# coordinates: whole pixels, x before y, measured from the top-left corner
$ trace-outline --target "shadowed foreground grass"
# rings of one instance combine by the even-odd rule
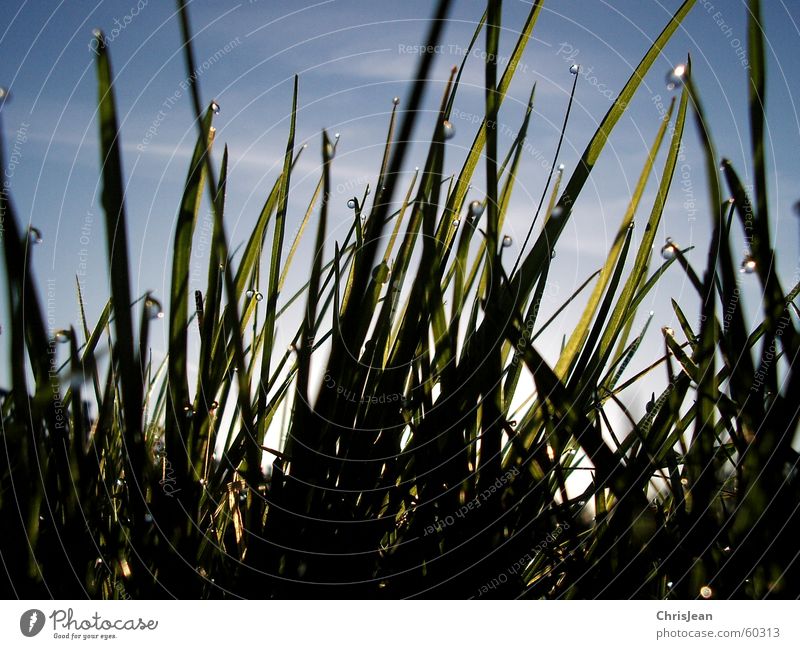
[[[676,97],[662,121],[653,125],[651,149],[605,262],[570,298],[585,305],[553,368],[538,354],[536,340],[551,323],[538,317],[552,252],[602,150],[648,70],[693,4],[684,2],[623,87],[571,175],[554,167],[519,258],[510,259],[503,227],[536,91],[509,151],[500,151],[493,124],[543,5],[534,1],[505,70],[498,68],[501,2],[490,0],[472,42],[485,37],[486,117],[457,174],[446,176],[442,165],[461,71],[454,70],[434,121],[418,110],[432,64],[432,47],[425,50],[406,105],[392,112],[385,153],[371,193],[351,199],[352,226],[332,252],[326,244],[330,179],[337,141],[322,133],[321,174],[294,242],[285,239],[293,167],[303,148],[295,142],[297,79],[283,167],[246,242],[232,255],[224,226],[228,151],[213,163],[215,103],[204,110],[197,84],[191,87],[199,132],[176,221],[170,287],[163,308],[153,295],[131,296],[123,174],[109,53],[98,33],[97,63],[102,176],[111,296],[99,319],[48,335],[31,269],[38,232],[23,230],[5,191],[1,198],[6,287],[9,301],[10,389],[3,393],[0,465],[0,584],[6,597],[304,597],[755,598],[800,596],[796,544],[787,531],[798,528],[797,452],[790,446],[798,421],[797,288],[781,285],[770,240],[763,132],[764,62],[759,1],[750,1],[749,78],[754,193],[748,197],[730,163],[719,162],[688,62],[675,70]],[[659,256],[652,253],[686,126],[695,126],[706,153],[713,234],[704,267],[695,269],[669,241]],[[632,331],[637,309],[669,268],[685,273],[701,304],[699,330],[673,301],[682,331],[663,330],[664,347],[646,371],[622,381],[645,331]],[[613,430],[604,410],[651,371],[666,374],[665,388],[625,430]],[[206,290],[188,295],[191,244],[204,191],[213,209],[214,227]],[[730,243],[743,235],[751,242],[743,270],[757,275],[764,293],[760,322],[750,326],[743,315]],[[412,132],[431,132],[427,156],[410,186],[398,186]],[[167,312],[168,358],[154,365],[148,347],[149,327]],[[468,183],[483,163],[488,187],[486,201],[468,201]],[[532,375],[536,388],[517,412],[510,410],[523,372]],[[195,70],[186,6],[179,0],[187,69]],[[440,0],[426,42],[437,43],[450,2]],[[308,278],[294,297],[281,293],[289,268]],[[289,350],[275,347],[278,319],[296,332]],[[591,475],[589,487],[576,497],[566,484],[578,470]],[[314,259],[301,260],[294,254],[303,235],[314,240]],[[189,327],[199,327],[200,355],[188,358]],[[640,204],[651,176],[660,182],[653,205]],[[640,242],[631,239],[634,216],[646,211]],[[267,432],[281,426],[280,448],[265,448]],[[288,305],[305,304],[300,321],[289,323]],[[321,386],[311,384],[311,365],[325,367]],[[196,385],[189,384],[189,363],[198,368]]]

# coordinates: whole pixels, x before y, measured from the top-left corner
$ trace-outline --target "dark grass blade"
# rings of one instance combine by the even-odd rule
[[[124,423],[123,429],[124,457],[131,484],[137,485],[144,473],[144,441],[142,432],[143,382],[140,366],[135,354],[129,279],[130,266],[128,254],[127,228],[124,198],[124,188],[117,117],[110,60],[104,36],[100,34],[96,60],[98,79],[98,112],[100,136],[102,183],[101,203],[105,214],[105,225],[115,332],[114,356],[120,375],[127,378],[120,385]],[[137,492],[132,499],[132,517],[134,527],[141,525],[144,519],[143,494]]]

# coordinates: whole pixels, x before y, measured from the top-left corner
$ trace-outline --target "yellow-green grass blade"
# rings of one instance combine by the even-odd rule
[[[209,106],[204,116],[185,182],[184,191],[177,218],[173,247],[169,318],[168,371],[168,381],[169,385],[165,429],[167,451],[173,457],[178,477],[181,481],[186,480],[195,458],[191,458],[193,417],[186,416],[194,409],[189,394],[187,368],[187,353],[189,306],[189,277],[194,231],[206,180],[206,157],[210,155],[214,134],[212,129],[213,111]],[[142,321],[147,327],[148,317],[145,307]],[[179,457],[184,448],[189,451],[184,459]]]
[[[266,421],[261,415],[261,410],[266,403],[267,398],[265,388],[269,375],[274,342],[277,305],[279,293],[278,285],[285,228],[291,179],[291,171],[295,139],[297,104],[299,79],[295,75],[290,124],[285,156],[273,237],[266,301],[266,311],[264,329],[266,335],[262,350],[258,416],[258,437],[263,440],[266,433]]]

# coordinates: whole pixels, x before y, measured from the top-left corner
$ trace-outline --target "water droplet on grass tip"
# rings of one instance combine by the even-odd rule
[[[570,66],[569,70],[570,74],[575,75],[579,74],[580,67],[578,64],[574,64]]]
[[[674,337],[675,333],[673,329],[670,327],[663,327],[662,330],[663,334],[670,337]]]
[[[355,209],[357,206],[357,200],[354,198],[352,198],[347,201],[347,207],[350,209]]]
[[[164,315],[161,305],[159,301],[151,297],[147,297],[144,302],[145,312],[146,316],[151,320],[156,319],[162,319]]]
[[[674,259],[677,253],[677,249],[671,238],[667,238],[665,244],[661,250],[661,254],[664,259],[669,260]]]
[[[395,106],[399,105],[400,102],[400,98],[396,96],[392,98],[392,102],[394,106]]]
[[[55,332],[53,337],[56,342],[61,343],[67,343],[70,339],[70,331],[63,329]]]
[[[477,200],[473,200],[469,205],[468,211],[470,218],[475,218],[481,216],[484,211],[484,206],[482,202]]]
[[[454,227],[458,227],[460,224],[460,220],[458,219],[453,219],[452,224]]]
[[[8,94],[8,90],[4,87],[0,87],[0,100],[3,100],[7,98],[9,93]]]
[[[558,165],[557,169],[559,172],[563,172],[565,168],[565,165],[562,163]]]
[[[706,599],[710,599],[713,595],[713,591],[711,587],[707,585],[705,585],[700,588],[700,594],[702,598]]]
[[[28,231],[28,239],[31,244],[35,245],[41,243],[43,239],[42,236],[41,231],[37,228],[33,226],[29,226]]]
[[[445,140],[451,139],[455,134],[455,128],[449,120],[443,120],[443,136]]]
[[[513,242],[513,240],[511,236],[505,235],[502,240],[502,246],[506,248],[511,246]]]
[[[211,111],[217,116],[220,112],[220,107],[216,100],[212,100],[210,107]]]
[[[673,90],[683,85],[687,70],[687,66],[684,64],[679,64],[667,73],[666,78],[666,85],[668,90]]]
[[[755,260],[751,255],[746,255],[743,260],[740,267],[740,272],[747,274],[751,274],[756,271],[757,265]]]

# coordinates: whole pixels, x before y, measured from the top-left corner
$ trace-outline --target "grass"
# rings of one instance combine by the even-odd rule
[[[504,71],[498,70],[501,2],[490,0],[470,46],[485,35],[485,116],[458,174],[447,178],[444,166],[448,124],[462,73],[454,69],[435,121],[419,124],[434,48],[424,50],[405,111],[393,111],[373,196],[352,199],[353,225],[326,257],[330,176],[337,141],[322,133],[321,174],[296,236],[284,258],[293,168],[302,150],[295,141],[297,78],[283,167],[240,254],[232,252],[225,231],[228,149],[217,168],[213,160],[215,108],[191,85],[198,133],[176,221],[167,317],[168,357],[154,365],[147,343],[151,321],[165,316],[153,295],[131,296],[122,164],[109,50],[98,36],[97,63],[102,182],[111,294],[99,320],[48,337],[30,267],[35,237],[22,230],[9,195],[0,196],[10,327],[11,387],[3,393],[0,511],[3,594],[16,597],[301,597],[754,598],[799,596],[796,545],[788,531],[798,526],[797,452],[791,446],[798,422],[797,287],[782,286],[771,246],[763,135],[765,80],[759,1],[750,1],[748,84],[754,195],[748,196],[730,162],[720,164],[689,63],[683,71],[680,92],[657,128],[650,151],[605,262],[561,307],[583,299],[584,306],[553,368],[543,360],[534,341],[553,323],[538,317],[552,254],[603,148],[660,52],[695,3],[686,0],[641,60],[568,177],[554,167],[518,258],[510,262],[501,236],[535,97],[534,87],[518,136],[504,153],[492,128],[543,5],[534,2]],[[683,250],[667,245],[663,259],[653,258],[654,239],[670,190],[687,120],[694,123],[705,153],[713,233],[704,268],[694,269]],[[645,333],[632,331],[637,310],[669,268],[686,274],[701,303],[699,331],[678,303],[672,303],[682,331],[663,330],[664,350],[634,377],[623,379]],[[762,320],[750,326],[744,317],[731,245],[737,238],[736,222],[752,237],[749,262],[763,289]],[[213,209],[214,225],[206,291],[189,296],[191,245],[204,191]],[[665,387],[640,418],[624,409],[624,392],[655,371],[666,373]],[[409,187],[397,186],[413,131],[431,130],[426,160]],[[302,290],[289,298],[281,294],[290,267],[298,273],[297,243],[312,232],[315,252]],[[652,176],[661,178],[642,238],[635,246],[630,229]],[[467,188],[483,159],[487,182],[487,202],[467,204]],[[179,0],[187,70],[195,69],[187,7]],[[439,1],[426,43],[437,44],[450,2]],[[605,406],[620,406],[630,421],[626,431],[612,428]],[[290,350],[276,349],[276,322],[295,331]],[[567,488],[571,477],[588,470],[592,479],[583,494]],[[199,355],[189,358],[188,335],[194,325],[200,333]],[[280,425],[281,448],[266,448],[266,434]],[[300,320],[289,324],[287,306],[304,301]],[[530,372],[536,391],[521,395],[522,372]],[[325,367],[321,386],[312,383],[312,367]],[[196,385],[190,385],[189,364],[199,367]]]

